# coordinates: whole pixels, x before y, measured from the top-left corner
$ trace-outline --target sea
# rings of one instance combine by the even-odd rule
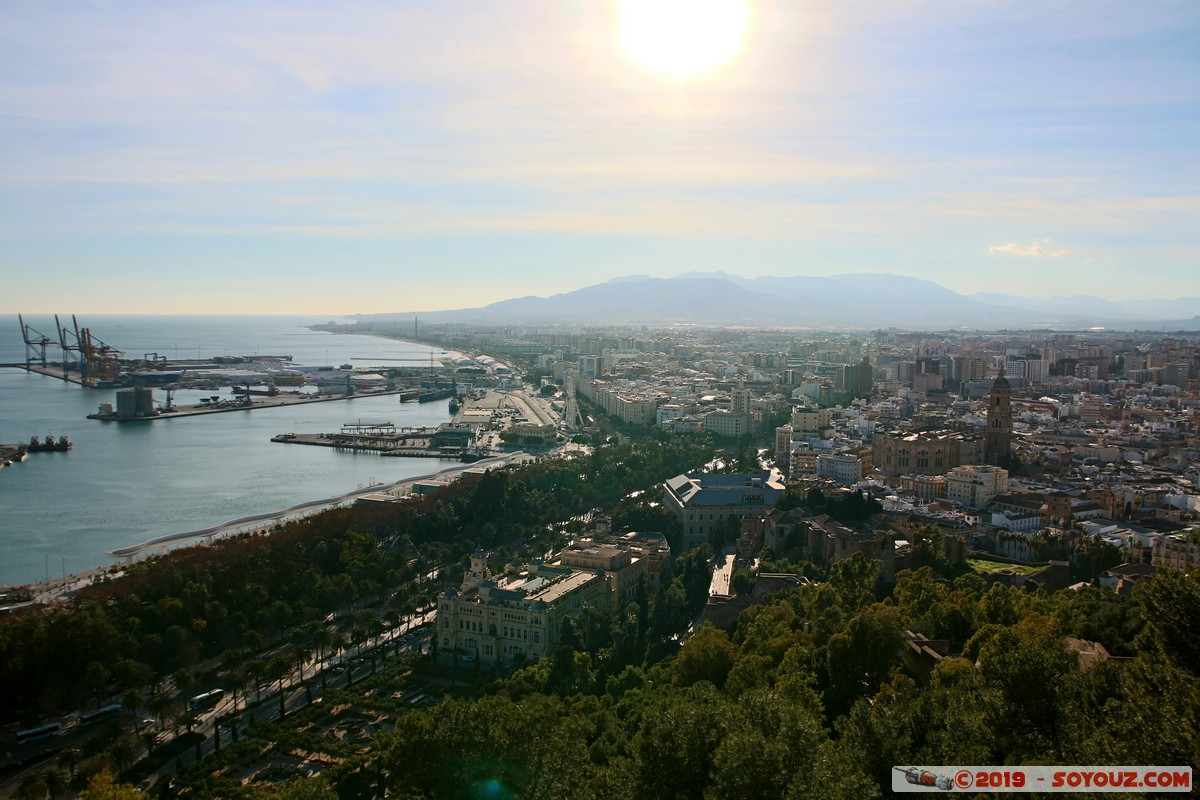
[[[0,469],[0,586],[32,583],[117,563],[106,552],[167,534],[195,530],[380,483],[389,483],[434,472],[452,462],[425,458],[397,458],[270,442],[275,434],[332,432],[357,421],[386,421],[398,427],[433,426],[450,420],[447,401],[404,404],[394,395],[141,422],[104,422],[85,418],[103,403],[115,403],[115,389],[92,389],[18,369],[0,368],[0,443],[28,442],[31,436],[67,435],[75,445],[68,453],[30,453],[24,461]],[[331,320],[327,317],[275,316],[140,316],[88,315],[77,320],[96,338],[134,358],[153,353],[172,359],[289,354],[296,365],[419,366],[445,355],[446,351],[394,339],[313,331],[306,326]],[[16,315],[0,317],[0,363],[24,362],[26,350]],[[203,396],[232,396],[228,389],[175,392],[175,404],[195,404]],[[26,324],[54,338],[54,317],[25,317]],[[47,350],[49,360],[61,360],[56,346]],[[163,390],[155,388],[155,401],[165,399]]]

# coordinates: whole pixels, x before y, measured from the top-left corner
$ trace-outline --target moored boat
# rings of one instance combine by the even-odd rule
[[[56,439],[53,435],[48,435],[44,441],[35,435],[30,440],[27,450],[29,452],[64,452],[69,450],[73,447],[73,443],[64,435]]]

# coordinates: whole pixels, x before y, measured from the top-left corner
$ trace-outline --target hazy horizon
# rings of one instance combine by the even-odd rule
[[[999,2],[987,4],[854,2],[813,8],[780,0],[696,0],[683,13],[677,0],[546,0],[297,6],[277,1],[158,4],[136,0],[116,6],[78,1],[71,9],[21,1],[7,10],[0,70],[0,242],[5,290],[0,312],[159,313],[338,315],[470,308],[514,297],[554,295],[635,273],[664,278],[695,271],[774,276],[886,273],[930,280],[957,292],[1151,299],[1188,294],[1200,256],[1200,164],[1196,151],[1200,19],[1186,3],[1120,4]]]
[[[446,307],[442,308],[413,309],[396,307],[371,311],[315,311],[307,312],[285,311],[243,311],[239,312],[198,310],[174,312],[150,311],[93,311],[86,308],[30,309],[19,308],[9,312],[0,310],[0,314],[22,314],[28,322],[55,315],[99,317],[146,316],[271,316],[313,319],[314,324],[338,318],[395,314],[429,314],[471,308],[471,306]],[[1003,294],[1028,300],[1071,299],[1072,295],[1043,295],[1023,294],[1017,291],[963,293],[967,297],[990,294]],[[672,280],[707,276],[681,274],[668,276],[622,275],[609,279],[609,283],[641,278]],[[1116,303],[1132,298],[1089,291],[1079,291],[1074,296],[1085,295]],[[549,297],[558,294],[566,294],[598,284],[593,283],[564,288],[557,292],[525,296]],[[759,278],[784,278],[792,276],[764,275],[735,275],[740,279],[753,280]],[[1188,295],[1147,299],[1176,300],[1200,296],[1200,291]],[[520,297],[513,295],[481,303],[479,307]],[[826,275],[810,275],[805,277],[834,277],[856,273],[838,273]],[[895,273],[857,273],[892,277]]]

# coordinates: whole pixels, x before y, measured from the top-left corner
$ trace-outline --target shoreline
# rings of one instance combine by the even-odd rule
[[[367,336],[384,340],[403,343],[440,351],[443,355],[452,359],[455,357],[472,358],[466,354],[457,351],[445,349],[440,346],[387,335],[376,331],[329,330],[318,326],[326,325],[330,323],[318,323],[304,327],[309,330],[334,335],[348,335]]]
[[[7,586],[0,589],[28,591],[33,596],[31,601],[0,607],[0,614],[27,607],[48,606],[68,600],[73,593],[95,583],[97,578],[107,574],[120,577],[128,563],[140,556],[187,542],[186,547],[207,546],[214,537],[240,532],[244,528],[272,528],[287,521],[289,514],[298,514],[300,518],[325,511],[366,496],[387,493],[411,487],[415,483],[470,469],[504,466],[509,462],[532,457],[521,450],[472,463],[458,463],[440,470],[390,483],[356,489],[336,497],[304,502],[281,510],[239,518],[207,528],[164,535],[138,544],[112,550],[105,554],[121,561],[32,583]]]
[[[327,330],[312,327],[330,318],[299,319],[292,315],[277,318],[252,314],[230,319],[245,319],[251,324],[226,326],[226,317],[208,319],[204,314],[197,325],[163,325],[160,332],[154,319],[143,319],[145,315],[129,318],[115,317],[116,321],[124,321],[136,337],[129,341],[158,341],[159,336],[168,343],[157,350],[199,353],[199,346],[193,342],[205,342],[203,355],[220,354],[223,348],[228,348],[228,353],[252,353],[260,348],[265,353],[295,353],[297,362],[337,365],[346,361],[360,366],[395,365],[408,361],[404,373],[420,373],[432,354],[439,374],[452,372],[452,359],[459,357],[456,351],[392,336],[387,333],[354,331],[346,325],[336,325]],[[167,426],[169,433],[155,434],[153,439],[143,439],[151,434],[136,431],[157,430],[158,426],[122,426],[96,425],[96,421],[85,421],[84,416],[97,411],[90,398],[94,392],[78,392],[79,385],[62,381],[61,372],[51,367],[46,375],[35,368],[31,375],[23,363],[13,363],[12,368],[0,369],[17,393],[16,415],[5,421],[5,428],[12,427],[13,436],[1,438],[17,440],[18,436],[53,425],[55,433],[65,426],[79,445],[75,429],[85,429],[96,446],[82,449],[84,459],[43,459],[34,465],[51,481],[60,480],[60,475],[69,475],[79,469],[77,462],[90,464],[97,461],[96,453],[107,453],[102,460],[113,456],[105,448],[121,428],[130,431],[111,441],[122,445],[117,454],[125,460],[102,463],[99,470],[90,470],[88,476],[105,475],[109,463],[134,468],[141,464],[138,450],[169,439],[173,451],[186,452],[174,439],[186,444],[198,439],[205,445],[211,438],[204,431],[220,434],[221,442],[229,438],[226,432],[243,427],[267,443],[273,435],[294,427],[289,423],[271,422],[276,417],[251,415],[229,426],[221,425],[220,420],[238,420],[242,417],[210,417],[219,425],[202,428]],[[34,550],[18,540],[5,542],[14,558],[6,564],[6,574],[0,583],[40,591],[52,586],[55,594],[61,593],[60,583],[72,584],[66,590],[79,587],[117,563],[106,552],[170,532],[204,527],[213,518],[203,513],[191,513],[192,502],[181,499],[153,505],[157,510],[161,505],[163,513],[143,520],[131,530],[114,519],[114,510],[107,511],[109,522],[104,522],[104,517],[97,518],[96,547],[88,547],[89,539],[79,539],[74,532],[74,521],[57,526],[67,532],[60,534],[53,522],[48,522],[45,529],[47,545]],[[359,460],[330,462],[329,469],[318,469],[316,480],[301,474],[302,484],[294,487],[292,491],[270,492],[271,481],[254,482],[254,497],[267,503],[247,503],[230,494],[230,507],[215,522],[290,505],[309,498],[328,498],[355,486],[365,487],[376,483],[375,474],[390,482],[408,474],[423,474],[451,463],[434,464],[426,458],[419,463],[403,457],[405,464],[386,469],[365,464]],[[345,413],[347,419],[357,416],[382,416],[385,404],[389,414],[396,399],[371,393],[355,393],[352,399],[365,398],[364,405],[329,405],[332,399],[347,399],[344,395],[315,398],[295,398],[307,403],[302,410],[288,404],[292,411],[280,411],[289,420],[298,412],[306,420],[309,416],[335,425]],[[28,486],[19,497],[11,495],[16,520],[30,516],[30,499],[39,498],[50,501],[49,483],[38,483],[37,488],[29,484],[29,464],[18,464],[11,475],[0,475],[0,479],[11,486]],[[444,404],[434,403],[438,407],[433,412],[425,406],[402,405],[401,417],[419,425],[435,425],[448,419],[444,413]],[[297,461],[288,451],[273,455],[249,446],[247,452],[266,464]],[[43,551],[52,565],[65,563],[66,571],[49,570],[49,576],[43,575]],[[179,457],[163,458],[164,470],[179,467]],[[197,474],[182,470],[180,480],[193,486]],[[43,462],[61,463],[67,473],[49,470]],[[78,503],[61,506],[60,512],[91,513],[77,510]],[[15,362],[21,357],[16,348],[7,348],[13,351],[5,361]],[[112,506],[107,493],[100,496],[101,507]],[[54,404],[41,405],[42,392],[46,392]],[[118,481],[118,474],[113,473],[100,482]],[[225,489],[236,492],[236,487],[225,487],[229,481],[216,480]],[[41,421],[48,408],[53,423]],[[165,491],[162,481],[154,481],[155,486]],[[67,570],[78,578],[61,577]],[[107,399],[102,392],[95,392],[97,399]],[[93,489],[97,481],[92,480],[85,488]],[[311,490],[293,494],[301,486]],[[337,339],[325,339],[331,333],[336,333]],[[180,506],[180,516],[171,513]],[[177,431],[196,432],[185,436]],[[265,444],[273,451],[277,445]],[[193,469],[193,464],[189,461],[186,469]],[[242,410],[237,407],[219,410]],[[300,461],[312,458],[305,454]],[[63,391],[69,385],[74,391]]]

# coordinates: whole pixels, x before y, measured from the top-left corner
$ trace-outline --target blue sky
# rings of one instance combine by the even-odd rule
[[[609,0],[458,0],[371,2],[9,1],[0,39],[0,312],[354,313],[468,307],[514,296],[552,294],[634,273],[664,277],[695,270],[724,270],[746,276],[888,272],[931,279],[960,292],[999,291],[1025,295],[1091,293],[1114,299],[1200,295],[1200,8],[1193,2],[865,2],[750,1],[752,21],[739,56],[721,68],[687,79],[660,76],[621,52],[615,3]]]

